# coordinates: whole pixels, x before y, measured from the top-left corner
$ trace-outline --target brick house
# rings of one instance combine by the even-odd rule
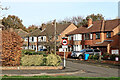
[[[15,32],[24,40],[23,45],[22,49],[23,47],[23,49],[27,49],[28,45],[28,38],[27,37],[28,33],[25,31],[21,29],[14,29],[14,33]]]
[[[43,45],[47,42],[49,41],[47,40],[51,40],[54,41],[54,32],[55,30],[54,25],[50,24],[46,25],[44,25],[40,28],[34,31],[29,34],[29,40],[28,38],[29,44],[28,42],[29,48],[30,49],[38,51],[37,50],[45,49],[47,48]],[[64,24],[57,24],[56,27],[56,35],[57,41],[56,39],[57,45],[58,46],[60,46],[62,41],[62,37],[65,37],[65,33],[66,34],[78,28],[73,24],[71,23],[66,23]]]
[[[120,19],[108,20],[104,21],[106,20],[92,21],[92,19],[89,19],[88,21],[88,25],[87,29],[86,27],[81,27],[65,35],[69,36],[68,37],[69,42],[70,46],[72,42],[73,51],[78,51],[85,48],[97,48],[101,49],[102,52],[106,52],[111,53],[112,48],[113,49],[115,49],[119,50],[120,45],[116,44],[119,43],[119,38],[120,34],[119,36],[120,28]],[[74,39],[71,39],[72,38]]]

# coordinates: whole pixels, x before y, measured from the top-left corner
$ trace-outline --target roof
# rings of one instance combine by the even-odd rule
[[[77,34],[84,33],[88,30],[87,29],[86,27],[80,27],[76,29],[71,32],[70,32],[67,34],[65,35],[70,35]]]
[[[29,34],[27,32],[21,29],[15,29],[14,31],[21,37],[25,37]]]
[[[41,31],[42,30],[38,29],[30,33],[29,36],[37,36],[44,35],[48,34],[52,36],[53,35],[54,35],[55,28],[54,25],[50,24],[46,25],[45,24],[46,28],[45,28]],[[68,23],[64,24],[56,24],[56,34],[58,35],[62,33],[71,23]]]
[[[119,25],[120,25],[120,19],[115,19],[113,20],[106,20],[104,23],[104,30],[103,31],[111,31]],[[89,28],[90,29],[86,32],[98,32],[102,31],[102,26],[103,22],[104,21],[100,20],[98,21],[93,21],[93,26]]]
[[[35,30],[34,31],[29,33],[28,36],[36,36],[40,34],[41,33],[41,29],[39,28]]]
[[[65,35],[71,35],[76,34],[87,33],[96,32],[107,31],[111,31],[119,25],[120,25],[120,19],[115,19],[113,20],[108,20],[104,21],[104,27],[103,31],[102,28],[103,20],[93,21],[93,25],[89,28],[81,27]]]

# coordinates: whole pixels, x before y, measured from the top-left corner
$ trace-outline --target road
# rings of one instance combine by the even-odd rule
[[[97,65],[93,65],[87,64],[83,63],[85,64],[78,62],[80,63],[71,60],[67,60],[66,63],[66,69],[60,70],[4,70],[2,71],[3,75],[7,74],[8,75],[20,75],[24,76],[23,75],[27,76],[40,75],[68,75],[73,76],[88,77],[120,77],[119,73],[120,71],[118,68],[113,68],[105,67]]]
[[[73,76],[77,76],[86,77],[120,77],[120,72],[119,68],[112,68],[106,67],[95,65],[86,64],[80,63],[73,61],[67,61],[67,66],[73,68],[81,70],[82,70],[86,73],[81,73],[73,74]]]

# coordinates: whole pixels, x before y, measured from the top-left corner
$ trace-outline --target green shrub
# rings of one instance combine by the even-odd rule
[[[99,54],[95,54],[94,56],[93,54],[93,59],[96,60],[100,59],[99,58]]]
[[[110,56],[110,60],[115,61],[115,59],[117,56],[120,60],[120,55],[111,54]]]
[[[45,58],[48,59],[46,61],[46,65],[49,66],[56,66],[60,65],[60,64],[62,61],[60,56],[53,54],[47,54],[49,55]]]
[[[24,66],[38,66],[42,64],[43,63],[43,59],[44,59],[43,55],[25,55],[25,56],[21,58],[21,64]]]
[[[104,60],[108,60],[110,58],[110,54],[108,53],[103,53],[102,58]]]
[[[93,59],[93,55],[89,55],[89,59]]]
[[[47,55],[46,52],[47,51],[40,51],[36,52],[33,50],[22,50],[22,54],[23,56],[26,55],[40,55],[44,54],[45,57]]]

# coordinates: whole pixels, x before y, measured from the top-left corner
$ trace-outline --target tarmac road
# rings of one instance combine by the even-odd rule
[[[120,70],[117,68],[104,67],[102,66],[96,65],[92,65],[84,63],[76,62],[68,59],[66,62],[66,68],[62,70],[4,70],[2,71],[2,75],[15,75],[13,76],[18,75],[16,76],[20,75],[23,76],[27,76],[42,75],[55,75],[53,76],[60,75],[68,75],[73,76],[88,77],[120,77],[120,72],[119,74]]]

